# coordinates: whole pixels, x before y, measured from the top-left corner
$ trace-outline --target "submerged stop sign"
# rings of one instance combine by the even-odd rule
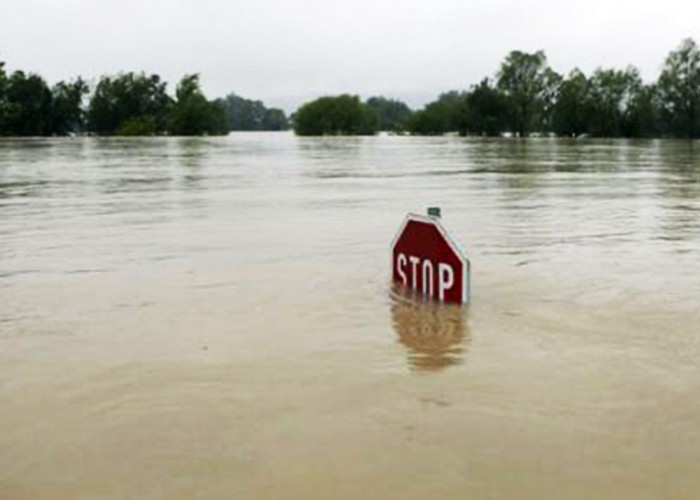
[[[448,235],[437,218],[408,214],[392,244],[392,281],[397,284],[417,291],[426,297],[449,303],[466,304],[469,300],[469,262]]]

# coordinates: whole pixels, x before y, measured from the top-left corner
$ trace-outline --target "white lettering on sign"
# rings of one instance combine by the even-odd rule
[[[391,247],[391,280],[394,285],[411,290],[418,296],[426,300],[435,300],[444,303],[465,304],[469,302],[470,265],[469,261],[445,230],[437,217],[408,214],[393,240]]]
[[[423,263],[422,282],[423,286],[422,292],[424,296],[432,297],[434,292],[433,285],[433,266],[430,260],[425,259]]]
[[[417,289],[417,268],[420,261],[419,257],[413,256],[409,256],[409,261],[411,262],[412,266],[411,274],[412,278],[412,284],[411,286],[414,290]]]
[[[404,285],[405,287],[407,284],[407,278],[405,274],[404,268],[407,262],[406,256],[402,253],[399,253],[398,257],[397,258],[397,269],[398,273],[401,278]]]
[[[443,263],[439,263],[438,269],[439,279],[439,300],[443,301],[445,296],[445,292],[449,289],[454,285],[454,272],[451,266]]]
[[[411,289],[418,290],[418,272],[422,272],[422,294],[427,297],[434,297],[435,292],[434,287],[434,280],[435,266],[429,259],[425,259],[421,262],[419,257],[410,255],[408,256],[402,253],[397,254],[396,266],[397,272],[404,286],[408,286],[408,279],[406,267],[409,262],[411,263],[410,272]],[[444,302],[445,293],[454,286],[454,270],[449,264],[443,263],[438,263],[438,295],[440,300]]]

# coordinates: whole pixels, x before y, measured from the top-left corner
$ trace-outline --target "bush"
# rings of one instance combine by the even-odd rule
[[[358,96],[353,96],[347,95],[321,97],[313,101],[306,103],[300,107],[294,116],[294,130],[297,135],[308,136],[333,135],[375,135],[379,129],[379,118],[376,112],[361,102]]]

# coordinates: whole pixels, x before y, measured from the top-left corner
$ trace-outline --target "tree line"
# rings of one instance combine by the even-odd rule
[[[73,134],[83,134],[131,136],[156,135],[221,135],[233,130],[283,130],[289,127],[286,115],[280,110],[267,108],[259,101],[251,101],[232,94],[222,99],[208,100],[203,94],[197,74],[185,75],[177,84],[174,97],[167,92],[167,84],[158,75],[132,72],[101,77],[92,89],[83,78],[60,82],[50,87],[40,75],[17,70],[9,74],[0,60],[0,136],[59,136]]]
[[[345,134],[374,134],[381,130],[420,135],[437,135],[456,132],[461,135],[496,136],[507,134],[521,137],[540,135],[641,138],[659,137],[700,138],[700,50],[694,40],[686,39],[666,57],[658,81],[647,84],[643,82],[637,69],[631,66],[621,70],[598,68],[589,76],[577,68],[564,77],[551,68],[543,51],[531,53],[512,51],[501,64],[497,73],[466,90],[445,92],[420,110],[412,111],[402,102],[375,96],[362,103],[357,96],[346,95],[321,98],[301,106],[293,118],[295,132],[300,135]]]
[[[623,69],[599,68],[588,76],[577,68],[564,77],[551,68],[543,51],[531,52],[511,51],[494,76],[485,78],[467,90],[446,92],[416,112],[400,101],[379,96],[362,101],[354,95],[326,96],[304,104],[289,118],[280,109],[267,109],[261,101],[248,100],[233,93],[212,101],[204,97],[197,74],[184,75],[172,96],[167,92],[167,84],[158,75],[132,72],[101,77],[92,88],[82,77],[49,86],[41,76],[19,70],[9,74],[0,60],[0,136],[41,136],[79,134],[117,135],[218,135],[233,130],[286,130],[292,124],[297,135],[372,135],[380,130],[419,135],[436,135],[448,133],[482,136],[512,135],[522,137],[537,135],[612,137],[667,137],[700,138],[700,50],[694,40],[686,39],[666,57],[658,81],[645,84],[634,66]]]

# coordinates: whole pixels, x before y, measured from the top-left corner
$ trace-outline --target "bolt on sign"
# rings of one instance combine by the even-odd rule
[[[416,291],[428,299],[433,299],[444,303],[467,304],[470,299],[470,263],[440,223],[438,216],[424,216],[409,213],[402,224],[392,244],[392,280],[395,284]]]

